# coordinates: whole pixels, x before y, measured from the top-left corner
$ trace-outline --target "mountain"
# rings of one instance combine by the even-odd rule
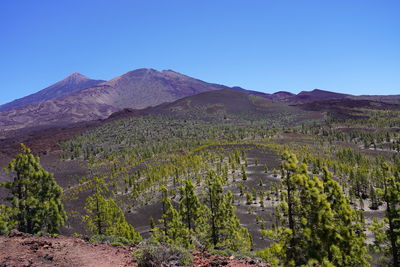
[[[108,104],[119,109],[125,108],[140,109],[151,106],[155,106],[165,102],[171,102],[184,97],[194,95],[203,92],[228,88],[222,85],[207,83],[203,81],[178,73],[171,70],[157,71],[153,69],[139,69],[127,73],[121,76],[115,78],[103,84],[103,87],[106,88],[110,96],[108,100]]]
[[[63,125],[79,122],[106,118],[115,112],[124,108],[139,109],[158,105],[165,102],[171,102],[184,97],[194,95],[203,92],[228,88],[226,86],[208,83],[170,70],[159,71],[152,69],[137,69],[106,82],[98,83],[94,86],[81,90],[73,89],[77,91],[62,98],[49,100],[43,102],[32,104],[15,109],[0,112],[0,129],[4,131],[14,130],[29,127],[37,127]],[[56,90],[46,90],[53,92]]]
[[[37,103],[43,102],[49,100],[61,99],[62,98],[80,91],[86,88],[93,87],[105,81],[101,80],[94,80],[87,77],[81,74],[75,72],[70,75],[64,79],[38,92],[16,100],[0,106],[0,111],[10,110],[18,108]]]

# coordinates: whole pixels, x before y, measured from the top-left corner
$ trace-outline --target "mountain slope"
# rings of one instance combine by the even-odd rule
[[[368,113],[364,110],[400,110],[400,104],[396,104],[378,101],[362,99],[358,98],[345,98],[343,99],[333,99],[317,101],[296,105],[298,107],[304,110],[312,111],[325,112],[333,119],[357,119],[368,118]]]
[[[64,125],[79,122],[106,118],[113,113],[124,108],[139,109],[158,105],[165,102],[171,102],[181,98],[203,92],[222,89],[227,87],[220,85],[208,83],[178,73],[170,70],[162,71],[158,71],[151,69],[140,69],[129,72],[106,82],[101,83],[96,86],[84,89],[60,99],[50,100],[39,103],[33,104],[19,108],[0,112],[0,129],[4,131],[14,130],[29,127],[34,127]]]
[[[354,99],[357,100],[366,100],[383,102],[387,103],[398,104],[400,103],[400,95],[361,95],[359,96],[349,96],[348,98]]]
[[[303,102],[301,103],[308,102],[319,101],[324,100],[341,99],[349,96],[348,94],[344,94],[333,92],[317,89],[315,89],[311,91],[303,91],[294,97],[294,101],[298,103],[299,102]]]
[[[231,121],[241,121],[245,122],[256,121],[267,121],[285,124],[306,118],[310,119],[319,117],[318,114],[313,114],[305,112],[296,107],[289,106],[283,103],[275,102],[265,98],[256,96],[248,93],[229,89],[206,92],[178,100],[172,103],[168,103],[160,105],[149,110],[148,113],[153,114],[162,114],[177,118],[188,119],[194,119],[220,121],[228,122]]]
[[[151,106],[155,106],[165,102],[171,102],[184,97],[194,95],[203,92],[222,89],[228,87],[221,85],[207,83],[173,71],[171,70],[157,71],[153,69],[139,69],[127,73],[104,83],[104,86],[108,86],[112,88],[113,95],[109,100],[108,104],[118,108],[126,108],[141,109]]]
[[[269,99],[273,100],[271,98],[272,94],[270,94],[262,92],[251,90],[244,89],[240,87],[236,86],[231,88],[230,89],[242,92],[253,95]]]
[[[43,102],[49,100],[61,99],[62,98],[80,91],[86,88],[93,87],[105,81],[101,80],[93,80],[81,74],[75,72],[70,75],[64,79],[38,92],[19,99],[13,101],[0,106],[0,111],[9,110],[18,108],[37,103]]]

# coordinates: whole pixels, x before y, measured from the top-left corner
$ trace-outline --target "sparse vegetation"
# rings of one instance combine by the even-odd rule
[[[398,229],[398,183],[400,160],[397,150],[396,111],[352,109],[350,113],[363,114],[364,118],[346,117],[339,119],[330,117],[324,122],[316,122],[299,126],[279,122],[279,117],[267,124],[265,120],[238,116],[234,119],[225,112],[222,116],[224,121],[206,116],[199,109],[195,118],[187,119],[155,115],[117,120],[104,124],[62,144],[64,163],[78,162],[90,170],[86,176],[71,180],[64,199],[78,204],[71,212],[71,218],[82,218],[87,230],[79,232],[91,235],[91,240],[116,245],[137,244],[142,237],[133,227],[150,236],[151,242],[146,239],[137,253],[142,265],[171,261],[171,257],[181,264],[190,262],[190,249],[207,249],[217,254],[254,255],[250,251],[255,250],[257,255],[273,265],[286,265],[367,266],[372,262],[379,264],[394,264],[398,259],[399,244]],[[7,233],[18,221],[9,207],[0,206],[0,232]],[[140,221],[132,218],[144,210],[149,211]],[[367,235],[368,230],[374,233],[372,237]],[[374,253],[374,261],[367,253]]]

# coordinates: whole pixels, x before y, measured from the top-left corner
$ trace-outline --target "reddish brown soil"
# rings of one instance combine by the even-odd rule
[[[119,248],[104,244],[90,243],[77,238],[61,236],[56,238],[42,237],[38,237],[16,232],[7,237],[0,235],[0,266],[9,267],[24,267],[33,266],[42,267],[59,266],[78,267],[125,266],[137,266],[131,254],[131,249],[127,247]]]
[[[13,232],[8,236],[0,236],[0,267],[51,267],[55,266],[78,267],[110,267],[137,266],[137,262],[132,256],[133,247],[114,247],[107,244],[91,243],[78,238],[61,236],[53,238],[47,237],[40,237],[18,232]],[[214,266],[251,267],[269,267],[270,265],[252,260],[251,258],[240,259],[233,257],[228,257],[212,255],[207,252],[193,251],[193,266],[199,267]]]

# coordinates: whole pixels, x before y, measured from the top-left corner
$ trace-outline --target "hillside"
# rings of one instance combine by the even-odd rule
[[[289,106],[283,103],[275,102],[265,98],[256,96],[248,93],[235,90],[226,89],[222,90],[207,92],[181,99],[171,103],[160,105],[149,111],[150,114],[161,114],[170,116],[175,118],[188,119],[215,120],[228,122],[233,121],[251,122],[252,121],[267,121],[282,124],[292,122],[296,123],[304,119],[309,119],[322,118],[317,114],[313,114],[301,111],[299,108]]]
[[[335,119],[358,119],[367,118],[367,112],[363,112],[366,110],[400,110],[400,105],[398,104],[384,102],[371,100],[361,99],[343,98],[345,99],[336,99],[316,101],[297,105],[296,106],[304,110],[313,111],[323,112],[327,112],[330,118]]]
[[[64,79],[46,88],[35,93],[22,98],[18,99],[0,106],[0,111],[4,111],[23,107],[29,105],[38,103],[50,100],[60,99],[72,94],[82,91],[83,89],[95,86],[106,81],[100,80],[94,80],[87,77],[81,74],[75,72],[70,75]]]

